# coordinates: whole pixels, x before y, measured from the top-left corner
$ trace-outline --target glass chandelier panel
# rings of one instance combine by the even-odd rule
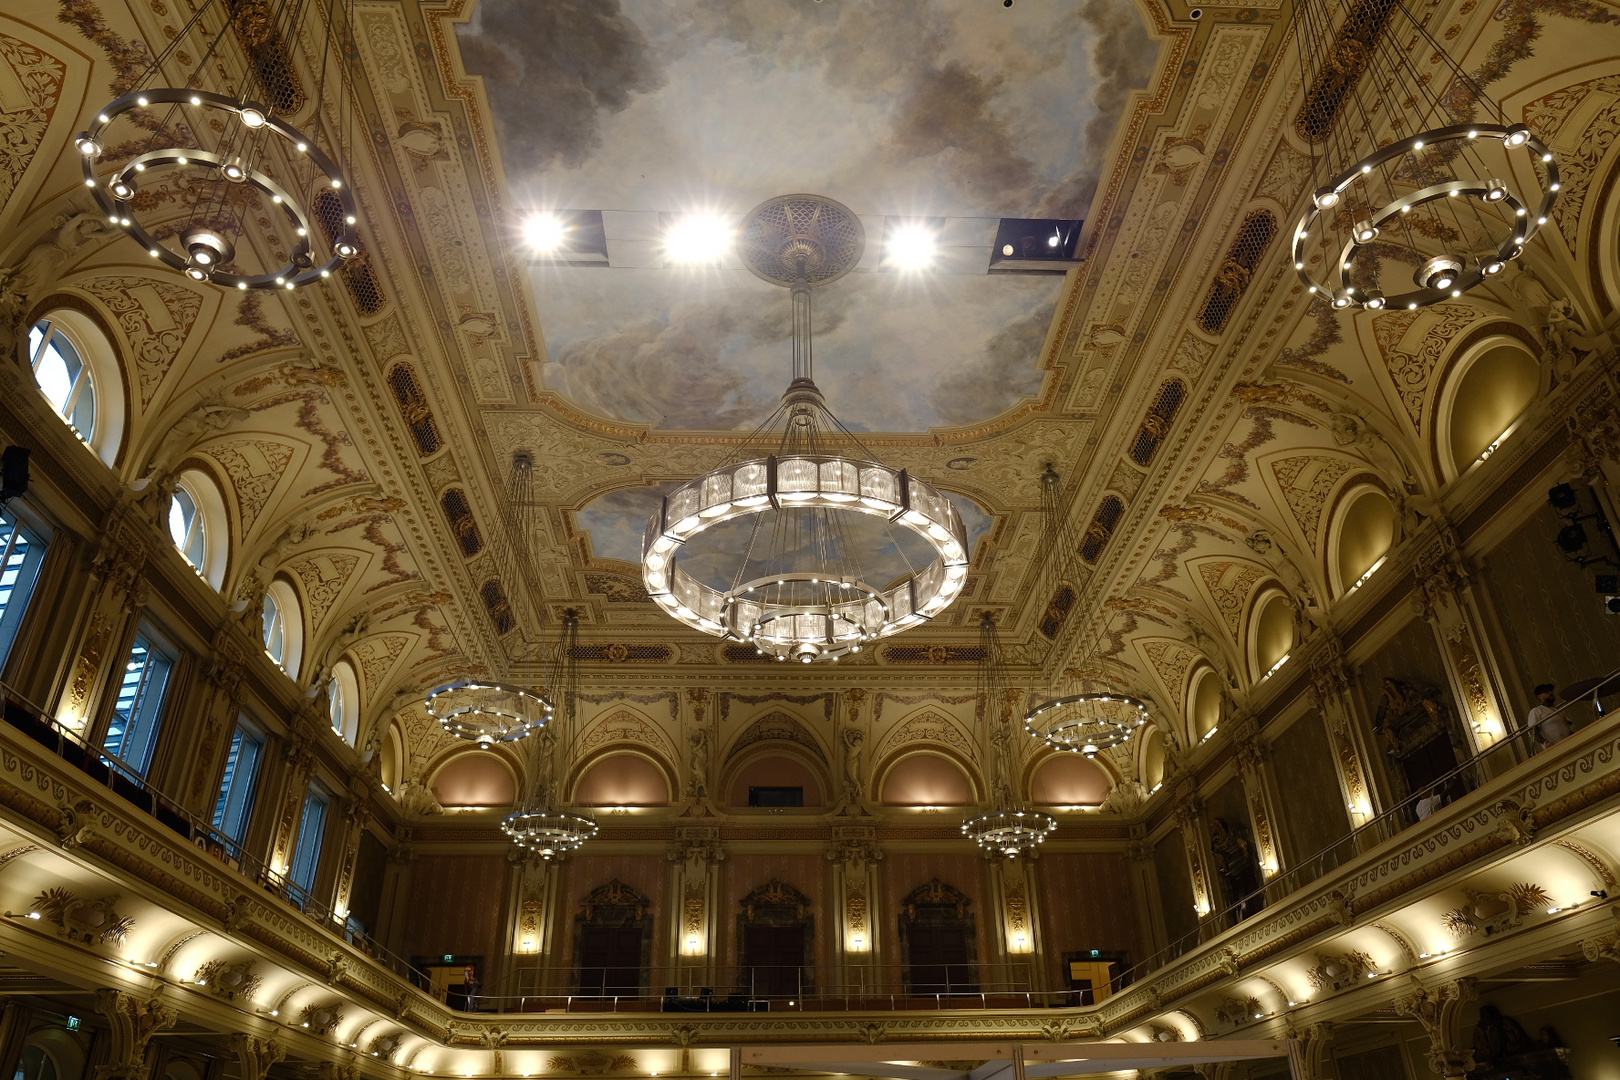
[[[523,804],[502,821],[502,830],[518,845],[548,861],[577,849],[597,834],[598,825],[592,817],[563,807],[556,786],[571,764],[578,705],[578,616],[572,609],[564,615],[553,660],[550,684],[557,706],[557,721],[543,730],[530,742],[531,754]]]
[[[1070,693],[1050,696],[1034,704],[1023,716],[1025,731],[1058,751],[1080,753],[1089,758],[1128,741],[1149,716],[1142,701],[1111,689],[1105,680],[1094,676],[1094,654],[1101,643],[1102,631],[1068,677],[1076,684]],[[1079,593],[1080,583],[1073,559],[1079,545],[1067,517],[1067,502],[1059,476],[1049,464],[1041,477],[1043,528],[1043,596],[1054,596],[1066,583]]]
[[[1301,0],[1295,25],[1305,93],[1294,127],[1312,151],[1314,193],[1294,227],[1291,258],[1302,281],[1336,308],[1417,308],[1459,296],[1505,269],[1546,222],[1560,190],[1558,167],[1551,150],[1525,125],[1511,119],[1458,64],[1419,17],[1397,0]]]
[[[837,279],[858,261],[863,243],[859,221],[842,205],[815,196],[795,195],[771,200],[748,215],[739,249],[756,275],[793,290],[793,377],[780,406],[723,464],[669,494],[646,525],[643,548],[643,579],[651,597],[677,620],[706,633],[753,644],[757,651],[784,661],[837,660],[878,639],[919,624],[944,610],[960,592],[967,574],[967,535],[953,504],[932,485],[880,462],[829,410],[811,372],[811,289]]]
[[[85,182],[108,219],[137,241],[151,258],[195,279],[235,288],[296,288],[325,278],[360,253],[355,198],[345,168],[352,104],[346,58],[357,55],[346,0],[205,0],[126,91],[104,107],[76,140]],[[294,49],[302,37],[318,49],[308,67]]]
[[[1056,818],[1043,812],[1027,809],[1017,797],[1013,787],[1010,739],[1007,735],[1005,711],[1015,693],[1009,686],[996,623],[987,615],[980,621],[980,640],[982,655],[979,674],[979,695],[983,721],[991,726],[994,770],[992,809],[963,823],[962,833],[972,838],[987,855],[1013,857],[1029,852],[1046,839],[1056,828]]]

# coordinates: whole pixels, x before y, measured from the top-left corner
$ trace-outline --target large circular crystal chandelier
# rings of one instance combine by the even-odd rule
[[[1032,705],[1022,717],[1026,732],[1058,751],[1080,753],[1089,758],[1127,742],[1148,717],[1147,707],[1138,699],[1109,689],[1104,681],[1091,676],[1092,665],[1085,661],[1068,676],[1078,681],[1076,692],[1050,696]],[[1042,597],[1054,597],[1065,585],[1078,589],[1078,577],[1072,559],[1079,546],[1068,523],[1065,498],[1058,473],[1048,464],[1041,477],[1043,536],[1040,550],[1043,554]],[[1102,633],[1088,652],[1094,654]]]
[[[293,288],[323,279],[359,253],[356,201],[341,163],[351,104],[346,66],[355,49],[345,0],[204,0],[124,94],[102,108],[76,140],[85,180],[106,218],[134,238],[151,257],[196,280],[239,289]],[[320,49],[306,72],[290,51],[303,36]],[[247,221],[257,222],[254,240],[245,236]]]
[[[970,819],[962,825],[962,834],[972,838],[987,855],[1013,857],[1031,851],[1056,829],[1056,819],[1049,814],[1024,808],[1013,790],[1010,737],[992,737],[994,774],[991,810]],[[980,622],[981,659],[979,673],[979,697],[983,720],[996,732],[1009,721],[1003,714],[1009,698],[1008,681],[996,623],[988,614]]]
[[[563,807],[557,791],[558,777],[564,774],[571,762],[578,701],[578,614],[570,608],[564,615],[556,644],[549,684],[557,706],[557,721],[530,741],[531,750],[524,803],[500,823],[503,831],[517,845],[548,861],[575,850],[596,835],[599,827],[592,817]]]
[[[832,415],[811,375],[811,291],[846,274],[860,258],[865,239],[859,221],[846,207],[815,195],[791,195],[770,200],[747,215],[740,234],[741,257],[757,276],[792,289],[793,325],[792,379],[779,407],[727,461],[668,495],[647,524],[643,548],[643,578],[650,595],[666,611],[695,630],[752,644],[758,652],[785,661],[838,660],[873,641],[917,625],[943,611],[960,593],[967,571],[966,531],[947,497],[909,472],[882,464]]]
[[[1312,151],[1314,193],[1292,232],[1291,255],[1301,281],[1335,308],[1418,308],[1459,296],[1505,269],[1546,222],[1560,190],[1558,166],[1550,149],[1526,126],[1509,118],[1427,29],[1400,0],[1301,0],[1295,27],[1306,94],[1294,126]],[[1418,57],[1432,57],[1440,67],[1419,71]]]

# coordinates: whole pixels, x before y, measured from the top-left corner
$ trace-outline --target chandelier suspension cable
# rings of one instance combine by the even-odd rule
[[[1049,814],[1029,809],[1019,796],[1013,772],[1012,742],[1009,719],[1005,714],[1014,696],[1006,670],[1006,663],[995,619],[987,612],[982,615],[979,625],[981,659],[977,675],[977,704],[981,720],[990,733],[994,769],[990,810],[968,820],[962,827],[963,834],[972,838],[986,854],[1013,857],[1033,849],[1056,829],[1056,819]]]
[[[599,827],[592,816],[567,809],[560,790],[573,763],[576,746],[579,697],[578,652],[579,619],[576,610],[568,609],[563,615],[553,653],[549,682],[556,709],[554,722],[531,740],[523,803],[502,821],[502,829],[515,844],[548,861],[576,849],[595,836]]]
[[[1085,617],[1078,635],[1078,663],[1064,672],[1051,663],[1050,649],[1044,664],[1048,681],[1045,699],[1031,703],[1022,720],[1027,733],[1059,751],[1080,753],[1089,758],[1128,741],[1149,716],[1143,701],[1113,688],[1101,666],[1100,650],[1119,612],[1110,611],[1087,644],[1087,627],[1091,621]],[[1069,524],[1061,478],[1049,462],[1041,475],[1044,542],[1037,548],[1046,554],[1043,570],[1048,608],[1043,618],[1055,622],[1051,650],[1061,649],[1062,633],[1069,612],[1081,606],[1082,588],[1075,559],[1079,551]],[[1077,684],[1069,694],[1056,689],[1061,678],[1073,679]],[[1066,605],[1058,607],[1063,588],[1072,590]]]

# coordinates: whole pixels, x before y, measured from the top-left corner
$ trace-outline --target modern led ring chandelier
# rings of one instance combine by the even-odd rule
[[[964,526],[949,499],[907,471],[883,465],[830,411],[811,374],[811,291],[844,275],[857,263],[864,248],[864,231],[853,213],[834,201],[811,194],[772,198],[746,216],[739,236],[742,259],[758,277],[792,289],[792,380],[778,409],[722,464],[666,496],[648,522],[643,542],[643,579],[652,598],[676,619],[703,632],[751,644],[762,654],[805,663],[837,659],[940,614],[956,597],[965,582],[968,550]]]

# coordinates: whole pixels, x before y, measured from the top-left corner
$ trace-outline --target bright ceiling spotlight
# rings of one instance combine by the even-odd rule
[[[1560,178],[1556,156],[1528,126],[1514,121],[1441,43],[1422,51],[1450,75],[1437,81],[1407,46],[1410,34],[1428,35],[1409,5],[1396,4],[1381,10],[1376,27],[1343,17],[1333,0],[1301,0],[1295,24],[1305,92],[1290,110],[1296,134],[1312,147],[1314,198],[1295,221],[1292,260],[1303,283],[1319,295],[1335,297],[1387,289],[1386,307],[1412,309],[1462,296],[1516,258],[1559,198]],[[1452,102],[1456,94],[1467,95],[1481,122],[1458,124]],[[1396,284],[1416,267],[1415,288]],[[1377,242],[1351,265],[1351,250]],[[1392,127],[1385,118],[1398,114],[1402,122]]]
[[[938,254],[938,238],[935,231],[922,224],[907,224],[896,227],[887,239],[885,256],[889,264],[896,269],[911,271],[928,269],[933,263]]]
[[[557,214],[549,212],[536,212],[523,221],[523,235],[526,243],[535,253],[548,254],[557,251],[563,247],[567,232],[567,226]]]
[[[720,215],[702,213],[681,215],[671,223],[664,236],[664,254],[670,262],[680,264],[698,264],[719,262],[731,248],[735,232]]]

